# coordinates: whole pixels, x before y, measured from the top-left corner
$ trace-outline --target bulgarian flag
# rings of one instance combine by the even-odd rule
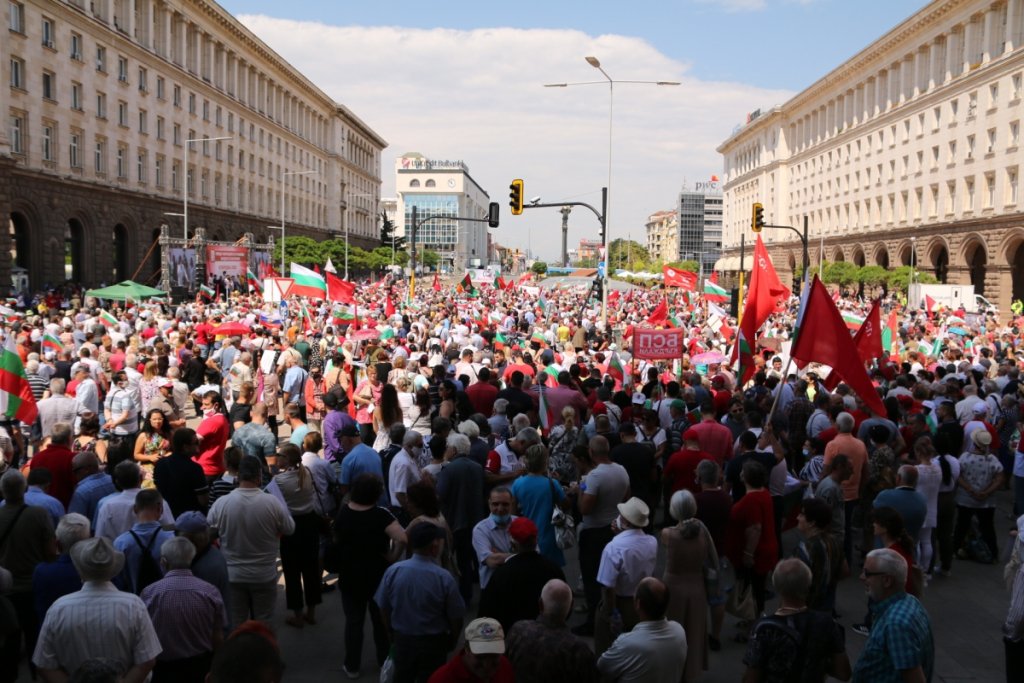
[[[332,310],[331,317],[332,325],[336,327],[347,324],[353,324],[355,317],[351,310],[343,308],[336,308]]]
[[[101,310],[99,317],[101,324],[107,327],[114,327],[118,326],[119,322],[117,318],[113,316],[109,311]]]
[[[608,365],[607,374],[615,380],[616,384],[616,389],[620,387],[624,381],[625,375],[625,369],[617,352],[612,352]]]
[[[252,271],[247,269],[246,275],[248,286],[254,289],[258,292],[262,292],[262,285],[258,278],[254,275]]]
[[[458,293],[465,293],[471,296],[477,296],[477,291],[468,273],[467,273],[461,281],[455,286]]]
[[[540,422],[542,430],[549,432],[554,425],[555,417],[554,411],[550,403],[547,401],[543,383],[539,390],[539,406],[538,410]]]
[[[494,338],[494,350],[501,350],[507,347],[507,338],[503,331],[498,331]]]
[[[201,297],[207,300],[212,300],[216,294],[214,290],[206,285],[204,284],[199,286],[199,293]]]
[[[314,298],[323,299],[327,299],[327,287],[325,279],[317,273],[294,262],[290,264],[290,277],[295,280],[289,292],[290,295],[304,296]]]
[[[745,336],[741,325],[736,346],[738,355],[739,365],[737,373],[737,377],[746,378],[754,374],[754,365],[753,348]]]
[[[545,385],[553,388],[558,386],[558,369],[551,365],[545,367],[543,373],[544,377],[543,378]]]
[[[16,350],[14,334],[9,334],[7,338],[0,357],[0,413],[28,424],[34,423],[38,415],[37,406],[21,360]]]
[[[539,296],[537,305],[540,310],[542,314],[546,314],[548,306],[546,298],[543,289],[542,289]]]
[[[890,314],[885,326],[882,330],[882,343],[883,353],[887,355],[895,355],[894,347],[898,339],[898,316],[894,309]]]
[[[850,311],[843,311],[842,314],[843,321],[850,330],[859,330],[865,320],[865,318]]]
[[[387,326],[382,329],[380,336],[380,340],[385,341],[391,339],[395,337],[395,329],[391,326]]]
[[[311,315],[305,302],[300,303],[300,317],[302,322],[303,330],[308,331],[312,329],[313,327]]]
[[[674,314],[669,315],[666,321],[667,326],[674,329],[679,329],[683,327],[683,322]]]
[[[50,349],[59,353],[64,350],[64,346],[60,340],[55,336],[51,334],[44,334],[41,345],[43,349]]]
[[[705,278],[704,283],[704,293],[706,300],[714,302],[726,302],[729,298],[729,294],[725,289],[717,285],[714,281]]]
[[[542,347],[548,346],[547,345],[546,339],[542,330],[535,330],[531,337],[531,341],[538,343]]]

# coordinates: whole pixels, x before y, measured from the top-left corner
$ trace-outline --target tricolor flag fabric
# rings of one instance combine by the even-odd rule
[[[465,293],[469,296],[473,297],[478,296],[479,293],[476,287],[475,287],[469,274],[467,273],[461,281],[457,284],[456,289],[459,293]]]
[[[609,360],[607,370],[607,374],[615,380],[616,385],[616,389],[621,388],[625,378],[625,369],[617,352],[613,351]]]
[[[499,330],[495,335],[493,343],[495,350],[501,350],[506,348],[508,343],[507,337],[503,331]]]
[[[101,310],[99,318],[101,323],[102,324],[107,327],[116,327],[119,323],[118,319],[109,312],[104,310]],[[212,290],[208,290],[211,292],[212,296]]]
[[[313,324],[311,315],[305,302],[300,303],[300,314],[303,330],[308,331],[312,330]]]
[[[395,337],[395,332],[394,328],[390,326],[386,326],[381,330],[380,339],[385,341]]]
[[[58,353],[64,350],[64,345],[57,337],[51,334],[44,334],[41,345],[44,350],[52,350],[58,352]]]
[[[538,300],[537,305],[541,312],[546,315],[548,306],[544,291],[545,290],[541,289]]]
[[[246,274],[248,287],[252,288],[257,292],[262,292],[262,285],[258,278],[253,274],[251,270],[247,270]]]
[[[558,386],[558,375],[559,371],[557,367],[553,365],[549,365],[544,368],[543,374],[543,384],[553,388]]]
[[[202,298],[207,300],[211,300],[215,297],[216,293],[214,289],[202,283],[199,288],[199,293]]]
[[[8,334],[0,358],[0,413],[28,424],[34,423],[38,415],[37,406],[21,360],[16,350],[14,334]]]
[[[539,401],[538,412],[542,430],[550,433],[555,421],[555,416],[553,408],[546,398],[543,383],[539,388]]]
[[[706,299],[711,302],[726,302],[729,298],[729,293],[723,288],[717,285],[715,281],[711,279],[706,279],[704,282],[704,294]]]
[[[895,309],[890,313],[885,326],[882,330],[881,341],[884,354],[892,356],[897,354],[896,344],[898,343],[899,335],[898,316]]]
[[[697,282],[697,275],[691,272],[675,269],[664,265],[663,270],[664,285],[667,287],[675,287],[683,289],[687,291],[695,291]]]
[[[289,292],[290,295],[304,296],[312,298],[327,299],[327,287],[325,279],[315,272],[294,262],[290,264],[290,276],[294,281]]]
[[[843,320],[848,328],[855,331],[860,329],[865,322],[865,318],[851,311],[844,310],[842,313]]]

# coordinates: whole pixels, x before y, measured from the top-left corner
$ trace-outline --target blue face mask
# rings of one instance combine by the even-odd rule
[[[493,521],[497,524],[502,526],[506,525],[510,522],[511,518],[511,514],[502,515],[492,514],[490,516]]]

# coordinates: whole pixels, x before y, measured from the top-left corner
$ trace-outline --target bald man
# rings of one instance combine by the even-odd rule
[[[682,626],[676,622],[667,620],[665,615],[669,602],[669,589],[664,583],[654,577],[647,577],[639,583],[634,598],[634,605],[639,621],[632,631],[620,635],[611,646],[598,660],[597,667],[602,677],[608,681],[643,680],[649,683],[677,683],[682,679],[687,652],[686,636]]]
[[[599,677],[594,654],[584,641],[573,634],[565,624],[571,612],[573,599],[572,591],[566,582],[559,579],[552,579],[543,586],[539,601],[539,616],[534,620],[522,620],[515,623],[506,635],[506,653],[519,677],[523,680],[557,683],[569,680],[584,681],[597,681]]]

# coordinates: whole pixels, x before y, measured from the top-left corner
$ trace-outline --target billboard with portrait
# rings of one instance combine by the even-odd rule
[[[244,282],[248,265],[249,251],[248,247],[211,245],[206,247],[207,278],[211,278],[216,276],[237,278]]]
[[[194,288],[194,282],[196,271],[196,254],[195,249],[185,248],[169,248],[169,261],[170,283],[172,287],[190,290]]]

